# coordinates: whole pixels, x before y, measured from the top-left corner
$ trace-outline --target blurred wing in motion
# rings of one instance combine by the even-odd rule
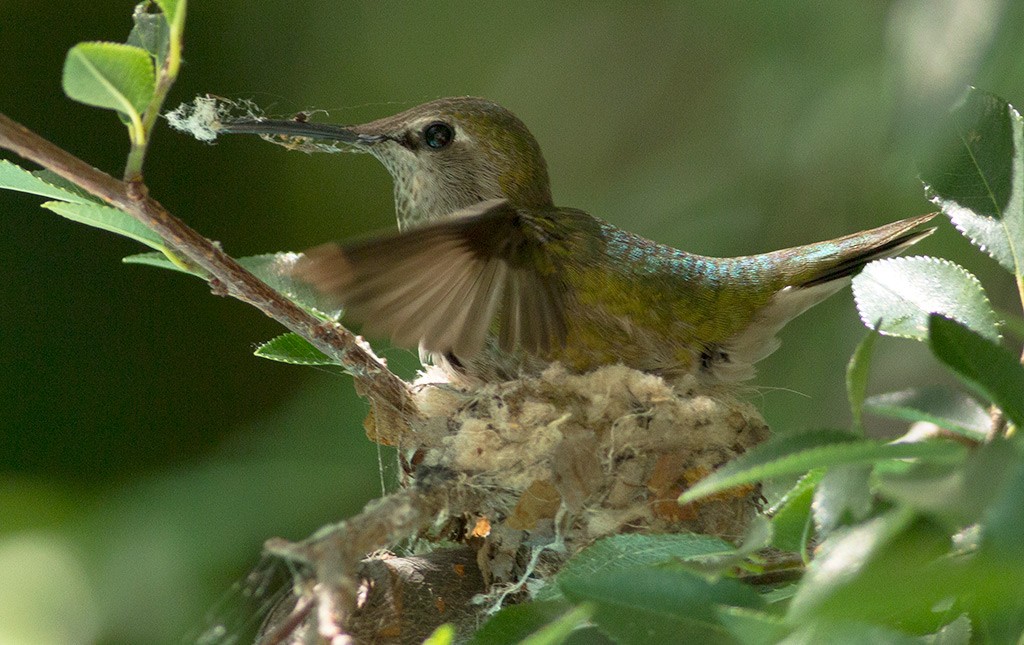
[[[444,221],[351,244],[327,244],[310,250],[296,265],[293,276],[308,283],[329,300],[346,308],[346,317],[362,322],[368,333],[388,336],[398,344],[411,347],[419,344],[429,352],[469,359],[482,348],[497,316],[497,334],[503,351],[518,347],[540,356],[565,342],[564,285],[545,255],[545,229],[503,200],[493,200],[462,210]]]

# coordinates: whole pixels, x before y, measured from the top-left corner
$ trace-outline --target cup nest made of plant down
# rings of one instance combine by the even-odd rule
[[[573,554],[602,537],[622,533],[702,533],[738,541],[758,511],[759,488],[750,485],[681,507],[676,499],[689,486],[768,437],[768,428],[756,408],[729,392],[699,387],[694,376],[684,376],[672,381],[616,364],[577,376],[554,364],[537,376],[473,387],[459,387],[446,382],[438,370],[429,369],[412,388],[422,418],[411,420],[398,445],[405,473],[400,491],[370,504],[360,515],[322,531],[303,543],[271,546],[270,550],[304,562],[310,575],[296,587],[298,606],[309,605],[303,615],[291,614],[296,627],[275,642],[330,642],[343,633],[351,642],[418,643],[440,624],[453,622],[461,638],[469,635],[497,606],[530,599]],[[381,427],[395,420],[377,413],[367,420],[368,437],[397,436]],[[407,557],[391,556],[386,550],[413,539],[420,553]],[[363,559],[376,549],[386,553]]]

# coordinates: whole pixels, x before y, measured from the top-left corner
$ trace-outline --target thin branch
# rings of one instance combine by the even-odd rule
[[[359,345],[351,332],[336,323],[322,321],[299,307],[264,283],[207,239],[186,225],[148,195],[148,189],[141,181],[123,182],[97,169],[0,113],[0,149],[7,149],[59,175],[113,206],[127,213],[161,236],[173,251],[192,264],[204,270],[215,287],[238,299],[253,305],[336,360],[353,375],[358,389],[372,400],[390,408],[407,420],[417,417],[418,413],[406,383],[390,371],[375,357]]]

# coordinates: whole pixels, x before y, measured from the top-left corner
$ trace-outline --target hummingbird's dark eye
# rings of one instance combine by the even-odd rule
[[[455,134],[451,126],[443,122],[434,122],[425,127],[423,131],[423,140],[427,146],[433,149],[441,149],[447,147],[454,138]]]

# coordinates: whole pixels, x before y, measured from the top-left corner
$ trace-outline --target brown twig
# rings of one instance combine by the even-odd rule
[[[136,219],[161,236],[170,249],[193,265],[203,270],[230,295],[256,307],[336,360],[353,375],[358,389],[376,403],[383,404],[408,419],[417,416],[417,410],[410,396],[407,384],[360,346],[351,332],[337,324],[323,321],[305,311],[267,285],[218,248],[215,244],[192,229],[149,196],[147,188],[141,181],[123,182],[97,169],[0,113],[0,148],[9,150],[53,172]]]

